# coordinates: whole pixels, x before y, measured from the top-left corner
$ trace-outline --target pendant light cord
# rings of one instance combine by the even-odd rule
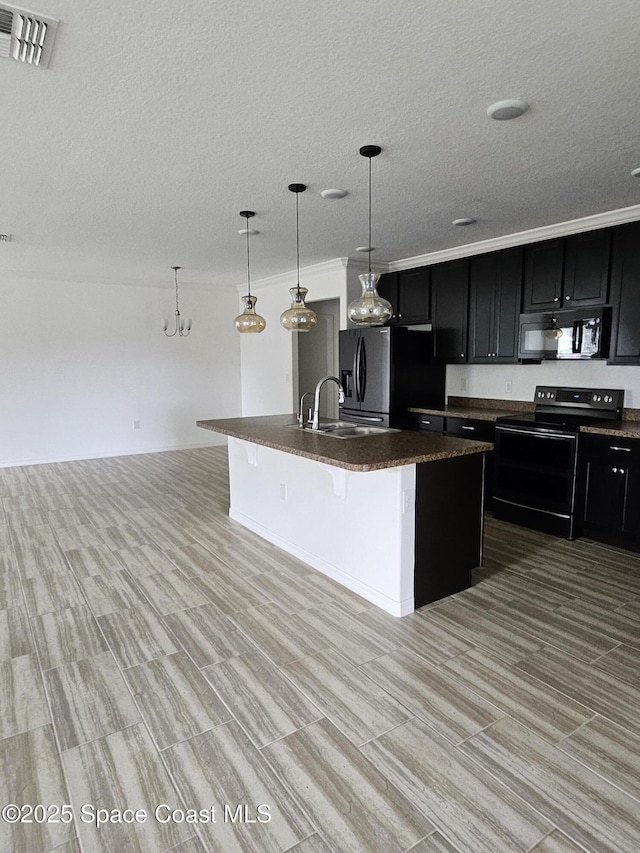
[[[248,296],[251,300],[250,285],[250,260],[249,237],[249,222],[247,218],[246,223],[246,237],[247,259],[247,286]]]
[[[179,268],[174,267],[175,284],[176,292],[176,314],[178,315],[180,314],[179,310],[178,291],[178,282],[177,269]]]
[[[297,270],[297,293],[299,297],[300,291],[300,263],[299,240],[299,193],[297,192],[295,193],[296,203],[296,248]]]
[[[368,185],[368,272],[371,273],[371,252],[372,246],[371,239],[372,201],[371,196],[372,192],[371,169],[372,171],[371,160],[371,156],[368,159],[369,166]]]

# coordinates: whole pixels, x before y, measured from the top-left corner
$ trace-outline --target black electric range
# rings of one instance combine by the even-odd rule
[[[621,419],[624,391],[617,389],[598,389],[538,386],[534,394],[535,412],[504,416],[497,419],[494,460],[494,485],[493,506],[495,517],[573,539],[576,534],[575,508],[579,503],[580,485],[577,481],[577,456],[578,436],[581,427]]]

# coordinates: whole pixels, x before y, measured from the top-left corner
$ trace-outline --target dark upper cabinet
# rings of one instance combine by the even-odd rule
[[[392,304],[393,314],[387,324],[394,324],[398,322],[398,272],[387,273],[382,274],[378,283],[377,287],[378,295],[387,300]]]
[[[432,306],[431,317],[435,333],[435,359],[444,363],[466,363],[468,350],[469,265],[469,259],[461,259],[433,265],[431,269],[431,294]]]
[[[609,363],[616,364],[640,364],[640,222],[634,222],[615,228],[613,238],[611,283],[611,302],[613,306],[613,317]]]
[[[597,305],[607,304],[611,242],[611,229],[604,229],[575,235],[565,238],[565,257],[563,281],[563,308]]]
[[[393,314],[389,324],[408,324],[423,323],[430,320],[430,267],[421,267],[382,275],[377,288],[379,295],[388,300],[392,304]]]
[[[417,323],[429,321],[431,304],[430,299],[431,288],[430,267],[426,266],[412,269],[404,270],[398,273],[398,322],[403,323]]]
[[[523,311],[530,312],[607,304],[611,237],[611,229],[602,229],[528,245],[525,249]]]
[[[470,265],[469,355],[468,361],[474,363],[513,363],[518,361],[518,330],[522,288],[523,248],[516,247],[471,258]]]
[[[527,312],[537,312],[561,307],[564,251],[564,240],[560,238],[528,245],[525,247],[524,262],[524,287],[523,310]]]

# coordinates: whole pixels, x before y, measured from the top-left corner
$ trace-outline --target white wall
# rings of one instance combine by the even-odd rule
[[[240,349],[232,320],[236,313],[236,289],[196,287],[181,282],[180,303],[185,317],[194,317],[193,329],[189,338],[165,338],[160,325],[163,316],[173,321],[174,289],[128,285],[4,279],[0,321],[0,466],[152,451],[222,442],[220,435],[194,427],[197,419],[229,417],[240,414]],[[140,421],[141,429],[133,430],[133,420]]]
[[[525,400],[532,403],[536,385],[557,385],[583,387],[625,389],[625,408],[640,408],[640,366],[610,366],[600,361],[577,362],[567,361],[551,361],[536,365],[448,365],[447,371],[446,395],[501,399]],[[512,383],[512,394],[505,392],[505,383],[509,379]]]
[[[265,330],[257,335],[247,334],[240,336],[242,375],[242,416],[255,416],[293,412],[297,410],[297,333],[291,333],[282,328],[279,318],[282,312],[290,307],[291,301],[288,290],[296,284],[295,273],[287,274],[252,284],[252,294],[257,296],[257,312],[264,317],[267,323]],[[300,284],[308,289],[307,301],[317,302],[323,300],[339,298],[340,302],[341,328],[346,322],[346,261],[340,258],[327,263],[301,269]],[[242,307],[238,296],[236,314]],[[246,292],[240,288],[241,294]]]

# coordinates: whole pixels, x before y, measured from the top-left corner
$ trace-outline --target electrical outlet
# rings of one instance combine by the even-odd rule
[[[512,380],[505,380],[505,392],[508,393],[512,393]]]
[[[461,377],[460,380],[460,390],[464,392],[467,391],[467,378],[465,377]]]
[[[415,505],[416,494],[414,489],[408,489],[403,491],[403,501],[402,512],[405,513],[410,512],[414,509]]]
[[[0,242],[10,242],[12,237],[12,235],[10,234],[4,233],[0,233]]]
[[[133,429],[136,430],[140,430],[141,428],[141,422],[138,420],[134,420],[133,423]]]

